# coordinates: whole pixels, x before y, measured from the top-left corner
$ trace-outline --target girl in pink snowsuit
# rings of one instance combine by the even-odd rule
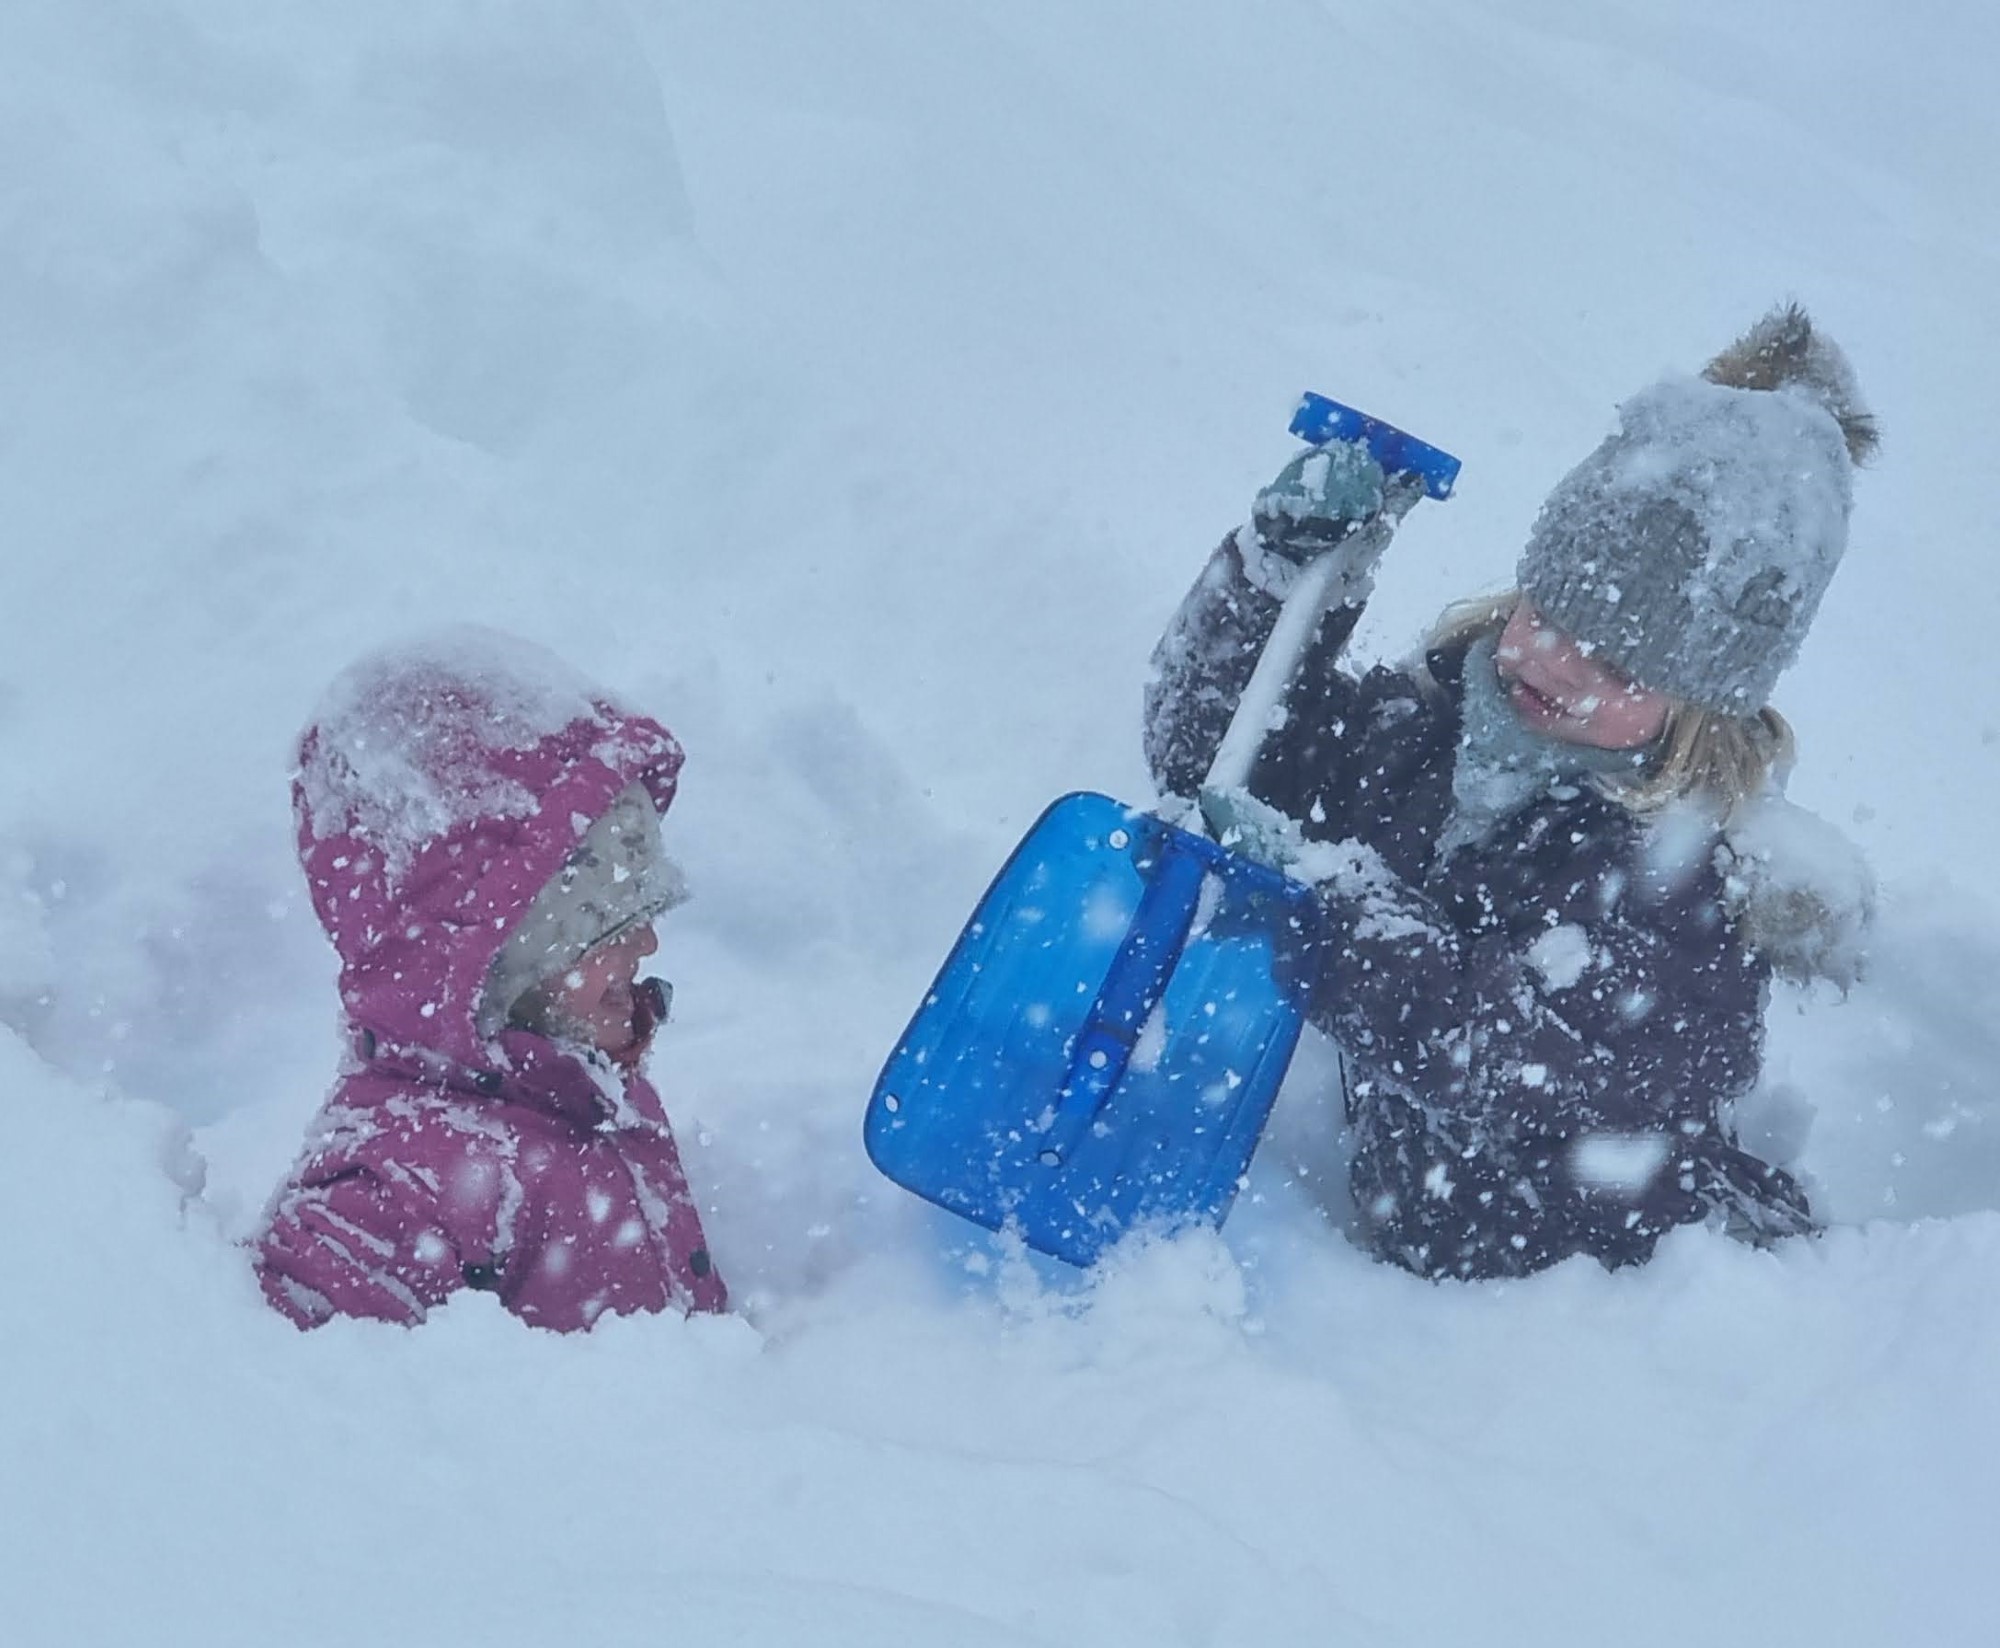
[[[619,708],[546,655],[498,635],[465,631],[365,661],[340,678],[301,744],[294,794],[298,844],[314,906],[339,954],[350,1058],[298,1164],[271,1204],[254,1256],[266,1298],[303,1328],[342,1314],[413,1324],[461,1287],[490,1291],[525,1321],[556,1330],[586,1329],[604,1312],[723,1310],[726,1301],[659,1097],[637,1069],[665,1007],[662,986],[635,973],[655,947],[651,919],[685,895],[659,838],[683,752],[662,725]]]

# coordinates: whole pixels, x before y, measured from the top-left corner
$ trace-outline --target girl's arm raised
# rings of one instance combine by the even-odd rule
[[[1190,797],[1200,791],[1283,613],[1300,612],[1309,625],[1280,645],[1292,679],[1336,680],[1337,663],[1371,592],[1374,568],[1396,525],[1425,490],[1421,477],[1406,472],[1388,478],[1366,444],[1334,439],[1297,454],[1254,500],[1251,522],[1230,535],[1214,553],[1155,649],[1145,708],[1145,748],[1154,782],[1163,794]],[[1271,727],[1255,726],[1234,730],[1247,757]],[[1234,759],[1234,770],[1213,781],[1233,787],[1244,783],[1251,760]],[[1282,679],[1272,680],[1266,720],[1279,720]],[[1285,605],[1297,585],[1300,598]]]

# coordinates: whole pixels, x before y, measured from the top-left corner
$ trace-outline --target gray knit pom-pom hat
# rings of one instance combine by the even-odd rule
[[[1534,525],[1518,569],[1518,586],[1547,618],[1597,651],[1639,684],[1710,709],[1746,716],[1764,707],[1779,675],[1792,662],[1845,549],[1853,467],[1871,455],[1878,439],[1844,355],[1795,304],[1774,309],[1695,378],[1657,382],[1619,407],[1620,428],[1555,486]]]

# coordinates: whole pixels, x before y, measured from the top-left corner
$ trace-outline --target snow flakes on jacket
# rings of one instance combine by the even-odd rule
[[[487,632],[462,631],[364,661],[337,682],[302,741],[294,794],[299,850],[315,909],[335,946],[353,1056],[257,1240],[256,1263],[268,1299],[301,1326],[344,1314],[412,1323],[461,1286],[491,1291],[523,1319],[558,1330],[588,1327],[601,1313],[722,1308],[726,1302],[660,1101],[649,1084],[581,1051],[517,1029],[484,1038],[475,1020],[486,981],[505,937],[592,825],[636,782],[663,814],[673,797],[683,752],[663,726],[614,706],[541,651]]]
[[[1350,1179],[1366,1242],[1381,1256],[1433,1277],[1524,1274],[1581,1251],[1613,1264],[1643,1261],[1667,1228],[1711,1218],[1759,1238],[1812,1228],[1804,1197],[1788,1176],[1738,1149],[1727,1131],[1727,1109],[1757,1078],[1771,963],[1751,945],[1745,911],[1769,907],[1755,833],[1731,851],[1704,819],[1644,820],[1585,781],[1556,783],[1454,851],[1438,851],[1452,812],[1464,650],[1431,655],[1428,680],[1381,667],[1355,679],[1338,662],[1360,608],[1331,610],[1249,782],[1252,793],[1299,823],[1312,846],[1296,869],[1315,879],[1330,919],[1314,1020],[1342,1049],[1355,1142]],[[1246,581],[1232,542],[1212,558],[1163,637],[1147,702],[1146,749],[1157,782],[1166,793],[1194,793],[1276,615],[1278,603]],[[1845,953],[1831,942],[1820,953],[1836,966]]]

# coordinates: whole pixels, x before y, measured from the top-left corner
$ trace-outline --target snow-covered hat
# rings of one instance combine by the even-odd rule
[[[1517,584],[1541,612],[1643,685],[1708,708],[1746,716],[1764,707],[1779,675],[1792,662],[1845,549],[1853,466],[1871,455],[1878,439],[1844,355],[1795,304],[1772,311],[1695,378],[1657,382],[1619,407],[1620,428],[1560,482],[1543,505],[1520,562]]]
[[[562,868],[540,891],[497,953],[480,1008],[480,1028],[486,1035],[496,1031],[521,997],[543,981],[565,974],[592,948],[686,900],[685,878],[663,848],[658,814],[643,784],[634,783],[590,826]]]

